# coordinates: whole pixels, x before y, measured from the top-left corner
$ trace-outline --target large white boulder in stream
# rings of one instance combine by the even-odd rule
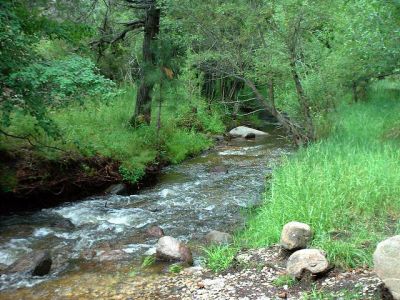
[[[312,240],[312,231],[310,226],[304,223],[297,222],[293,221],[286,224],[283,228],[281,235],[280,244],[284,249],[289,250],[294,250],[306,248],[308,243]]]
[[[268,133],[254,129],[244,126],[240,126],[233,129],[229,132],[229,135],[234,138],[238,137],[247,138],[251,138],[259,136],[264,136],[264,137],[269,135]]]
[[[329,268],[329,264],[325,256],[324,252],[318,249],[303,249],[293,253],[289,258],[287,262],[287,266],[286,270],[288,274],[297,278],[301,278],[307,271],[313,275],[321,274],[326,272]]]
[[[156,257],[162,260],[173,261],[181,261],[190,264],[194,263],[193,262],[191,250],[183,243],[173,237],[169,236],[162,236],[158,241],[156,248]]]
[[[385,240],[378,244],[373,256],[374,268],[375,271],[379,277],[381,279],[392,294],[395,300],[400,300],[400,235],[398,235]]]

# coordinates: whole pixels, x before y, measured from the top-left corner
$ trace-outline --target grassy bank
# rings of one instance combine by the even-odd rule
[[[14,113],[11,126],[7,129],[9,133],[19,136],[32,136],[31,141],[38,147],[32,147],[26,140],[0,136],[1,150],[10,153],[16,152],[27,148],[32,150],[36,159],[51,160],[61,160],[66,154],[89,158],[98,156],[112,159],[120,163],[119,172],[125,180],[135,184],[144,174],[147,166],[160,162],[177,163],[190,156],[197,154],[212,145],[212,141],[208,135],[224,132],[225,128],[218,108],[208,108],[202,99],[193,99],[187,102],[173,97],[175,93],[167,93],[163,103],[161,119],[161,130],[157,133],[156,122],[157,116],[153,116],[152,124],[134,129],[127,124],[134,110],[134,100],[137,93],[133,87],[122,88],[122,94],[109,102],[93,101],[86,101],[84,105],[76,104],[51,111],[51,116],[60,131],[61,139],[54,139],[45,134],[42,130],[34,126],[35,120],[27,115]],[[4,190],[12,190],[12,187],[4,186],[11,182],[18,185],[17,180],[10,180],[10,172],[1,180]],[[60,148],[64,151],[55,150],[47,146]],[[194,113],[193,106],[197,109]]]
[[[400,232],[400,95],[398,87],[391,87],[383,83],[371,89],[368,101],[350,105],[344,103],[337,112],[331,115],[332,128],[328,137],[304,149],[300,149],[295,155],[285,159],[282,165],[273,174],[266,191],[264,205],[249,217],[246,229],[237,235],[237,241],[233,247],[217,247],[209,249],[208,263],[215,270],[221,270],[227,267],[236,251],[241,247],[259,247],[271,245],[279,241],[281,230],[284,224],[294,220],[310,224],[315,232],[312,246],[325,250],[330,262],[340,267],[352,267],[370,265],[373,251],[378,241]]]

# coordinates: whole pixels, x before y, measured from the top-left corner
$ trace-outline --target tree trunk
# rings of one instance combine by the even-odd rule
[[[149,8],[146,13],[146,18],[144,28],[143,53],[143,64],[141,74],[141,80],[139,89],[137,95],[134,115],[131,117],[131,123],[133,126],[137,126],[141,124],[150,124],[151,118],[151,105],[152,99],[151,94],[154,86],[154,82],[151,78],[150,74],[156,69],[155,63],[154,42],[159,32],[160,14],[160,9],[157,8],[155,1]]]
[[[357,83],[354,81],[352,84],[353,98],[353,100],[356,104],[358,101],[358,96],[357,87]]]
[[[311,117],[310,105],[302,85],[298,74],[296,68],[296,57],[294,52],[292,52],[291,62],[290,63],[292,75],[295,85],[299,103],[301,108],[305,123],[305,127],[307,134],[309,140],[314,140],[315,138],[314,128],[312,116]]]
[[[275,106],[274,83],[273,79],[270,79],[269,84],[269,96],[270,104],[264,97],[257,88],[254,83],[249,80],[245,80],[246,85],[252,90],[256,97],[259,102],[264,106],[265,110],[272,114],[285,129],[289,134],[291,134],[296,145],[300,146],[309,142],[309,136],[302,131],[300,126],[282,114],[277,110]]]

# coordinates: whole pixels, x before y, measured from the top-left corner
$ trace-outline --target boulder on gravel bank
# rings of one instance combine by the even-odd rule
[[[373,256],[374,265],[374,269],[377,274],[392,294],[395,300],[400,300],[400,235],[398,235],[385,240],[378,244]]]
[[[307,271],[314,275],[325,273],[329,268],[329,264],[325,256],[325,253],[318,249],[304,249],[295,252],[290,256],[288,260],[286,269],[288,274],[296,278],[301,278]]]
[[[232,235],[229,234],[229,233],[213,230],[209,232],[205,237],[206,242],[210,244],[216,244],[220,245],[229,244],[232,242]]]
[[[310,226],[306,224],[298,222],[288,222],[283,228],[281,235],[280,243],[283,248],[287,250],[294,250],[306,248],[308,243],[312,240],[312,231]]]
[[[162,260],[173,261],[181,261],[189,264],[193,264],[192,254],[189,248],[185,244],[170,236],[162,236],[158,241],[156,248],[156,257]]]
[[[19,259],[10,266],[6,271],[6,273],[24,273],[29,274],[33,276],[42,276],[46,275],[50,272],[52,261],[49,251],[34,251],[27,254]]]
[[[268,133],[254,129],[244,126],[240,126],[233,129],[229,132],[229,135],[234,138],[238,137],[247,138],[254,138],[258,136],[268,136]]]

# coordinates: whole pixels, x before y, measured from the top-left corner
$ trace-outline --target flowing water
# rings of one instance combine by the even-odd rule
[[[243,209],[261,202],[265,176],[278,162],[280,157],[289,151],[287,143],[278,136],[279,132],[272,132],[270,137],[249,141],[238,139],[227,142],[204,154],[179,165],[165,168],[155,186],[143,190],[136,195],[122,196],[114,195],[88,198],[83,201],[68,203],[61,206],[30,213],[1,217],[0,224],[0,266],[8,266],[28,252],[41,249],[51,251],[53,262],[51,274],[47,276],[34,278],[21,275],[0,275],[0,297],[8,295],[17,288],[22,291],[42,292],[47,289],[48,299],[52,299],[52,281],[72,291],[79,285],[86,285],[79,278],[87,278],[88,274],[92,274],[91,280],[96,283],[97,277],[108,273],[129,272],[155,245],[158,239],[150,237],[146,234],[146,228],[153,224],[161,226],[165,233],[188,243],[195,249],[202,245],[204,235],[212,229],[231,232],[240,228],[244,220]],[[64,219],[70,220],[74,224],[60,224]],[[162,267],[152,269],[153,273],[162,272]],[[78,278],[72,282],[71,278]]]

